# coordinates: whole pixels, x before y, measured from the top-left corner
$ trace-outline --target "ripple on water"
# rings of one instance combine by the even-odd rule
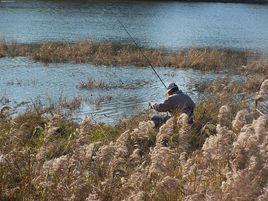
[[[40,99],[44,103],[48,105],[49,101],[56,102],[61,98],[64,97],[70,100],[76,97],[81,97],[84,101],[80,109],[74,113],[75,117],[83,119],[86,116],[93,115],[96,120],[111,123],[115,122],[123,117],[132,115],[141,110],[145,109],[149,100],[163,101],[165,90],[154,74],[151,68],[123,67],[112,67],[96,66],[89,64],[49,64],[48,66],[38,62],[34,62],[26,58],[19,57],[15,58],[0,58],[0,97],[6,96],[10,101],[9,104],[14,106],[16,103],[29,102],[36,99]],[[190,94],[194,99],[198,94],[190,90],[188,86],[191,82],[206,79],[210,79],[218,75],[211,73],[203,73],[199,71],[164,68],[156,68],[158,72],[163,79],[165,83],[176,82],[182,90]],[[128,89],[124,88],[116,88],[108,90],[103,89],[81,90],[78,86],[80,82],[88,79],[92,79],[104,81],[106,83],[143,83],[135,88]],[[98,98],[101,101],[98,103]]]

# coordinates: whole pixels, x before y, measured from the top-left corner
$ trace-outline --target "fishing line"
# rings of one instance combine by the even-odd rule
[[[151,68],[157,76],[165,88],[167,89],[167,87],[164,82],[161,78],[160,76],[155,69],[148,58],[144,53],[141,48],[137,43],[132,35],[128,30],[126,27],[119,19],[116,15],[116,14],[112,9],[111,11],[114,15],[119,24],[120,24],[125,31],[131,39],[142,55]]]

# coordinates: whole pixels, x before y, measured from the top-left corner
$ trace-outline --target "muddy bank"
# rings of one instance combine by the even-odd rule
[[[83,41],[76,43],[52,43],[30,44],[21,44],[0,42],[0,57],[6,57],[25,56],[37,61],[48,63],[62,63],[66,62],[87,63],[91,63],[97,65],[101,65],[114,66],[118,65],[123,66],[139,66],[137,67],[149,66],[148,62],[144,58],[139,49],[133,46],[124,44],[104,42],[100,43],[88,41]],[[143,48],[142,50],[153,66],[158,67],[191,68],[201,70],[221,70],[225,69],[253,71],[260,72],[260,73],[267,72],[267,60],[262,60],[258,53],[247,51],[241,51],[217,49],[213,49],[209,48],[201,49],[192,48],[184,51],[170,52],[158,49],[149,49]]]

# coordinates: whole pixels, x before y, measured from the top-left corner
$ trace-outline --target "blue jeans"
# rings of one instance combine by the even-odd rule
[[[166,115],[154,115],[151,119],[151,121],[153,121],[155,125],[156,128],[158,128],[162,125],[166,123],[166,121],[172,116]]]
[[[168,119],[172,117],[166,114],[163,115],[154,115],[151,119],[151,121],[153,121],[155,125],[156,128],[158,128],[164,124],[165,124]],[[193,124],[194,120],[193,116],[193,112],[191,112],[188,122],[188,124]]]

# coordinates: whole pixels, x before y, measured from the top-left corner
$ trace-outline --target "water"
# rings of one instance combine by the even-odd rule
[[[165,90],[161,83],[153,73],[151,68],[123,67],[115,67],[95,66],[88,64],[50,64],[48,67],[41,63],[34,62],[26,58],[19,57],[15,58],[0,58],[0,98],[3,97],[10,100],[9,105],[14,106],[22,102],[31,102],[37,99],[42,101],[45,105],[50,101],[57,102],[61,96],[70,99],[77,97],[81,97],[85,100],[79,110],[75,111],[74,116],[79,119],[83,119],[87,116],[94,117],[94,120],[109,123],[114,123],[121,119],[132,115],[147,108],[148,100],[163,101],[165,98],[164,94]],[[192,91],[189,86],[195,81],[211,79],[218,75],[211,73],[204,73],[197,71],[166,68],[157,68],[157,70],[162,77],[165,83],[176,82],[182,90],[186,92],[195,99],[200,95]],[[82,90],[78,87],[81,81],[85,81],[89,79],[94,79],[111,83],[122,83],[126,84],[137,83],[136,87],[129,89],[117,88],[109,90],[98,89],[90,90]],[[87,100],[94,100],[100,97],[106,97],[111,96],[112,100],[105,100],[98,106]],[[22,107],[17,109],[22,111],[26,108]]]
[[[268,52],[268,5],[208,3],[157,2],[141,2],[143,1],[109,3],[99,1],[95,2],[75,1],[44,1],[37,0],[33,1],[0,1],[0,37],[10,41],[15,41],[23,43],[50,41],[76,41],[84,39],[121,41],[130,43],[130,39],[117,22],[115,17],[119,18],[128,28],[141,46],[154,47],[161,47],[171,49],[187,48],[193,46],[201,47],[205,46],[241,49],[251,49]]]
[[[36,1],[0,1],[0,37],[8,41],[15,41],[21,43],[31,43],[49,41],[77,41],[85,39],[117,41],[131,43],[130,39],[115,18],[119,18],[136,39],[139,45],[149,47],[163,48],[171,50],[193,47],[205,47],[203,46],[240,49],[252,49],[268,53],[268,5],[261,5],[206,3],[158,2],[141,2],[143,1],[109,3],[99,1],[95,2],[75,1]],[[149,100],[163,101],[165,90],[150,68],[124,67],[117,66],[113,67],[96,66],[89,64],[51,64],[47,67],[41,63],[34,62],[26,58],[0,58],[0,98],[5,97],[13,107],[22,102],[30,103],[37,99],[48,105],[51,102],[57,102],[62,96],[70,100],[76,97],[84,98],[81,107],[72,114],[75,118],[82,119],[86,116],[92,116],[97,121],[109,123],[114,123],[123,117],[128,117],[146,108]],[[200,95],[189,88],[191,83],[214,78],[224,74],[204,73],[197,71],[166,68],[156,68],[165,83],[176,82],[182,90],[186,92],[195,100]],[[81,81],[86,81],[90,79],[94,79],[108,83],[121,83],[130,84],[137,87],[133,89],[118,88],[107,90],[99,89],[89,90],[82,90],[78,87]],[[94,100],[106,97],[100,104],[92,104]],[[21,105],[16,111],[23,111],[27,105]]]

